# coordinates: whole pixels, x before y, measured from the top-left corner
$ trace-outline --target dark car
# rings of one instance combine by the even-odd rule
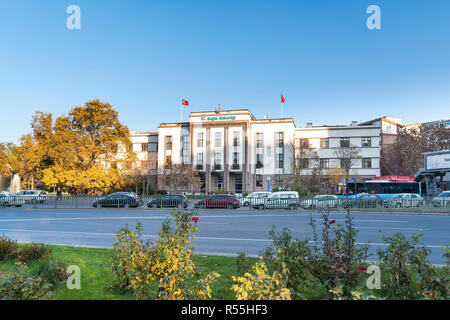
[[[227,208],[231,209],[231,208],[235,209],[239,207],[240,205],[239,201],[234,196],[228,195],[216,195],[206,199],[205,199],[198,201],[195,205],[196,208]]]
[[[166,207],[170,207],[187,208],[188,206],[188,201],[186,197],[184,195],[180,194],[172,194],[168,195],[164,195],[164,196],[160,198],[154,199],[148,202],[147,206],[150,208],[150,207],[157,208]]]
[[[384,202],[383,201],[383,200],[379,195],[375,194],[358,194],[356,199],[356,201],[354,196],[348,198],[344,198],[341,203],[344,208],[352,208],[356,207],[361,208],[375,208],[382,207]]]
[[[93,207],[131,207],[136,208],[140,206],[141,204],[137,196],[132,195],[134,194],[122,193],[114,193],[102,198],[97,199],[93,203]]]

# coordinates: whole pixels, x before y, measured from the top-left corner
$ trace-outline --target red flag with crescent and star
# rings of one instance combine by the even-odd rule
[[[284,103],[285,101],[285,99],[282,93],[281,94],[281,103]]]
[[[189,104],[187,100],[183,99],[182,100],[182,104],[186,106],[189,106]]]

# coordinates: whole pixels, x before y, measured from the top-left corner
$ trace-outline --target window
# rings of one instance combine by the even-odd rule
[[[279,174],[277,175],[276,176],[276,183],[277,185],[281,185],[283,182],[283,175]]]
[[[149,151],[148,148],[149,144],[147,143],[142,143],[141,146],[141,150],[142,152],[146,152]]]
[[[165,138],[166,150],[172,150],[172,136],[166,136]]]
[[[239,153],[235,152],[233,154],[233,165],[239,165]]]
[[[203,153],[198,153],[197,156],[197,168],[198,170],[202,170],[203,168]]]
[[[190,156],[188,155],[184,155],[183,158],[183,164],[189,164],[190,162]]]
[[[239,145],[239,133],[238,131],[234,131],[233,134],[233,145],[234,147],[238,147]]]
[[[320,148],[322,149],[329,148],[329,138],[321,138],[320,141]]]
[[[189,140],[189,136],[185,135],[184,137],[183,135],[183,149],[188,150],[189,150],[190,141]]]
[[[157,152],[158,150],[158,144],[155,142],[151,142],[150,144],[149,142],[148,151],[151,152]]]
[[[217,152],[214,155],[214,169],[218,170],[221,169],[221,153]]]
[[[171,155],[166,155],[165,164],[167,165],[171,165],[172,161],[171,159]]]
[[[263,140],[264,134],[262,133],[257,133],[257,139],[256,148],[263,148]]]
[[[362,161],[362,168],[371,168],[371,158],[363,158]]]
[[[284,133],[282,132],[278,132],[276,136],[276,139],[277,147],[282,148],[283,148],[284,144]]]
[[[256,186],[258,187],[262,187],[263,181],[263,176],[261,175],[256,175]]]
[[[203,132],[199,132],[197,135],[197,147],[203,147],[203,140],[204,134]]]
[[[222,145],[222,132],[216,132],[215,135],[215,147],[221,147]]]
[[[371,137],[362,137],[362,141],[361,143],[362,147],[371,147]]]
[[[320,158],[319,163],[320,168],[329,168],[329,159],[321,159]]]
[[[284,155],[282,154],[278,154],[278,167],[276,168],[283,168],[284,166]]]
[[[256,168],[262,168],[263,166],[263,154],[257,154],[256,157]]]
[[[340,147],[342,148],[346,148],[350,147],[350,138],[346,137],[342,137],[344,138],[340,138]]]

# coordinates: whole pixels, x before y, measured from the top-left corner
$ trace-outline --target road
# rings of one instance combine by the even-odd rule
[[[109,248],[114,240],[114,233],[127,224],[132,229],[137,222],[143,223],[145,239],[152,239],[156,238],[162,222],[169,216],[169,209],[154,209],[150,210],[140,209],[43,209],[21,208],[0,208],[0,232],[20,242],[42,242],[48,244]],[[215,210],[199,210],[198,215],[199,233],[195,241],[195,252],[199,254],[234,255],[240,252],[255,256],[272,243],[268,238],[270,226],[275,225],[278,229],[288,227],[295,237],[304,238],[312,236],[309,212],[302,211],[268,210],[261,211],[227,210],[219,209]],[[360,231],[356,240],[360,243],[370,243],[372,253],[385,246],[381,237],[399,232],[409,237],[423,229],[425,236],[423,244],[431,249],[431,262],[438,264],[444,263],[442,245],[450,245],[450,215],[437,215],[385,213],[352,213],[354,225]],[[339,224],[345,223],[345,213],[334,212],[329,216]],[[312,213],[312,218],[320,220],[320,213]],[[375,261],[376,256],[370,258]]]

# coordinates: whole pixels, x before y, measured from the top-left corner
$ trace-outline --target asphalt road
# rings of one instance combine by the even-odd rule
[[[114,233],[127,224],[133,229],[137,221],[143,223],[145,239],[156,238],[162,222],[169,216],[169,209],[155,209],[151,210],[139,209],[43,209],[21,208],[0,208],[0,232],[20,242],[42,242],[48,244],[109,248],[114,240]],[[272,243],[268,238],[270,226],[274,225],[279,229],[287,226],[297,238],[311,238],[310,213],[305,211],[267,210],[262,211],[218,210],[199,210],[198,215],[199,233],[195,241],[195,253],[202,254],[234,255],[240,252],[255,256]],[[444,262],[442,245],[450,245],[450,216],[446,215],[382,213],[352,213],[354,225],[359,231],[357,239],[358,243],[370,244],[372,253],[385,246],[381,237],[399,232],[409,237],[423,229],[425,236],[423,244],[431,249],[431,262],[439,264]],[[345,214],[335,212],[329,216],[336,220],[337,224],[345,222]],[[312,213],[313,219],[320,219],[320,213]],[[374,255],[370,260],[377,260]]]

